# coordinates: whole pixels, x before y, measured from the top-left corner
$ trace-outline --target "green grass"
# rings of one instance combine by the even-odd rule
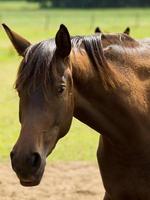
[[[102,30],[110,32],[122,32],[127,26],[131,26],[131,35],[137,38],[141,38],[150,36],[150,22],[149,18],[150,14],[150,9],[116,9],[72,10],[74,9],[67,10],[65,9],[61,10],[57,9],[43,10],[39,10],[37,4],[28,4],[25,2],[6,2],[0,2],[0,22],[8,24],[11,28],[33,42],[36,42],[47,38],[54,37],[61,23],[66,24],[69,30],[72,35],[88,34],[92,34],[96,26],[100,26]],[[18,99],[17,94],[13,88],[18,66],[21,59],[17,55],[3,30],[0,27],[0,160],[8,159],[9,153],[18,136],[20,127],[18,120]],[[96,158],[96,151],[99,134],[96,133],[88,127],[80,123],[76,120],[74,120],[70,131],[65,138],[62,139],[58,144],[56,148],[50,157],[50,160],[56,161],[57,160],[87,160],[94,161]]]

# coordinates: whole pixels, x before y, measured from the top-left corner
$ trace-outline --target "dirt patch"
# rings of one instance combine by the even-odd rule
[[[98,168],[96,164],[87,163],[83,162],[70,162],[68,163],[47,164],[45,171],[44,176],[40,185],[36,187],[26,188],[21,186],[16,176],[13,172],[9,164],[0,164],[0,200],[94,200],[103,200],[104,191]]]

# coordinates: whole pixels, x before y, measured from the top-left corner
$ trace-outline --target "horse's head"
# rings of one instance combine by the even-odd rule
[[[122,32],[125,34],[130,35],[130,27],[128,27]],[[95,34],[103,33],[99,27],[96,27],[95,30]]]
[[[55,39],[44,41],[34,45],[32,45],[26,40],[11,30],[6,25],[2,25],[18,53],[23,57],[18,73],[18,76],[16,82],[16,88],[18,92],[20,101],[19,114],[21,126],[20,135],[10,155],[13,168],[19,178],[22,185],[27,186],[33,186],[39,184],[44,171],[46,158],[51,152],[59,139],[65,135],[69,130],[73,115],[74,104],[73,99],[73,83],[69,56],[71,49],[71,42],[69,33],[65,26],[61,25],[59,30],[56,35]]]

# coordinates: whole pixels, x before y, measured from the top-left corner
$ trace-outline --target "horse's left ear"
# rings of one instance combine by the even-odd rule
[[[68,56],[69,56],[71,49],[71,42],[70,35],[67,28],[62,24],[61,24],[59,29],[57,33],[55,38],[56,46],[56,52],[63,58],[67,57]]]
[[[98,27],[95,28],[95,33],[102,33],[101,29]]]
[[[19,55],[24,56],[24,53],[27,48],[32,44],[21,36],[16,33],[10,29],[7,25],[3,24],[2,25],[3,27],[8,36],[16,50],[19,54]]]

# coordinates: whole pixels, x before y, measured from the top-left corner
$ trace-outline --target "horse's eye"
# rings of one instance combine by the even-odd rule
[[[59,86],[57,90],[58,94],[62,94],[64,91],[66,87],[66,86],[62,84],[62,85]]]

